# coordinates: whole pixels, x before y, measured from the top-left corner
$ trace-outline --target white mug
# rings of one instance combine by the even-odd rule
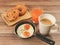
[[[58,25],[56,23],[56,19],[53,15],[49,14],[42,14],[41,17],[40,15],[38,19],[39,23],[39,31],[42,35],[46,35],[49,34],[50,30],[50,28],[51,30],[53,26],[54,27],[56,28],[51,32],[53,32],[57,31],[55,29],[58,29]],[[52,23],[51,25],[44,25],[41,21],[42,19],[46,19],[45,18],[50,20]]]

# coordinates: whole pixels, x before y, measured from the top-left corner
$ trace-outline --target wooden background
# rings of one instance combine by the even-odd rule
[[[43,9],[44,11],[44,13],[49,13],[55,16],[57,20],[57,24],[59,25],[59,30],[60,30],[60,0],[0,0],[0,15],[4,12],[5,11],[9,8],[14,6],[14,5],[22,3],[26,5],[30,8],[35,7],[39,7]],[[2,20],[1,15],[0,18],[0,45],[49,45],[44,42],[40,40],[35,37],[29,39],[23,40],[25,39],[21,39],[17,37],[16,36],[13,32],[14,32],[14,28],[15,26],[10,27],[6,25],[6,23]],[[60,33],[54,33],[55,34],[50,34],[50,38],[54,40],[56,43],[55,45],[59,45],[60,43]],[[60,31],[58,31],[59,32],[60,32]]]

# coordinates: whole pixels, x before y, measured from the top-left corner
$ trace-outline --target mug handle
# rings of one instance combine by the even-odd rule
[[[50,31],[50,33],[57,33],[59,31],[59,27],[58,24],[53,24],[55,25],[51,26]]]

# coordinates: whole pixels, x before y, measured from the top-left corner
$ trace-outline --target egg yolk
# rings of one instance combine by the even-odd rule
[[[30,27],[29,23],[28,25],[27,23],[24,27],[25,30],[28,30]]]
[[[26,31],[22,34],[26,37],[29,37],[30,35],[30,33]]]

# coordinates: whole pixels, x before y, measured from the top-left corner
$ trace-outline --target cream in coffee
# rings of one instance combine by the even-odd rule
[[[51,25],[53,23],[48,19],[45,18],[41,20],[42,23],[46,25]]]

